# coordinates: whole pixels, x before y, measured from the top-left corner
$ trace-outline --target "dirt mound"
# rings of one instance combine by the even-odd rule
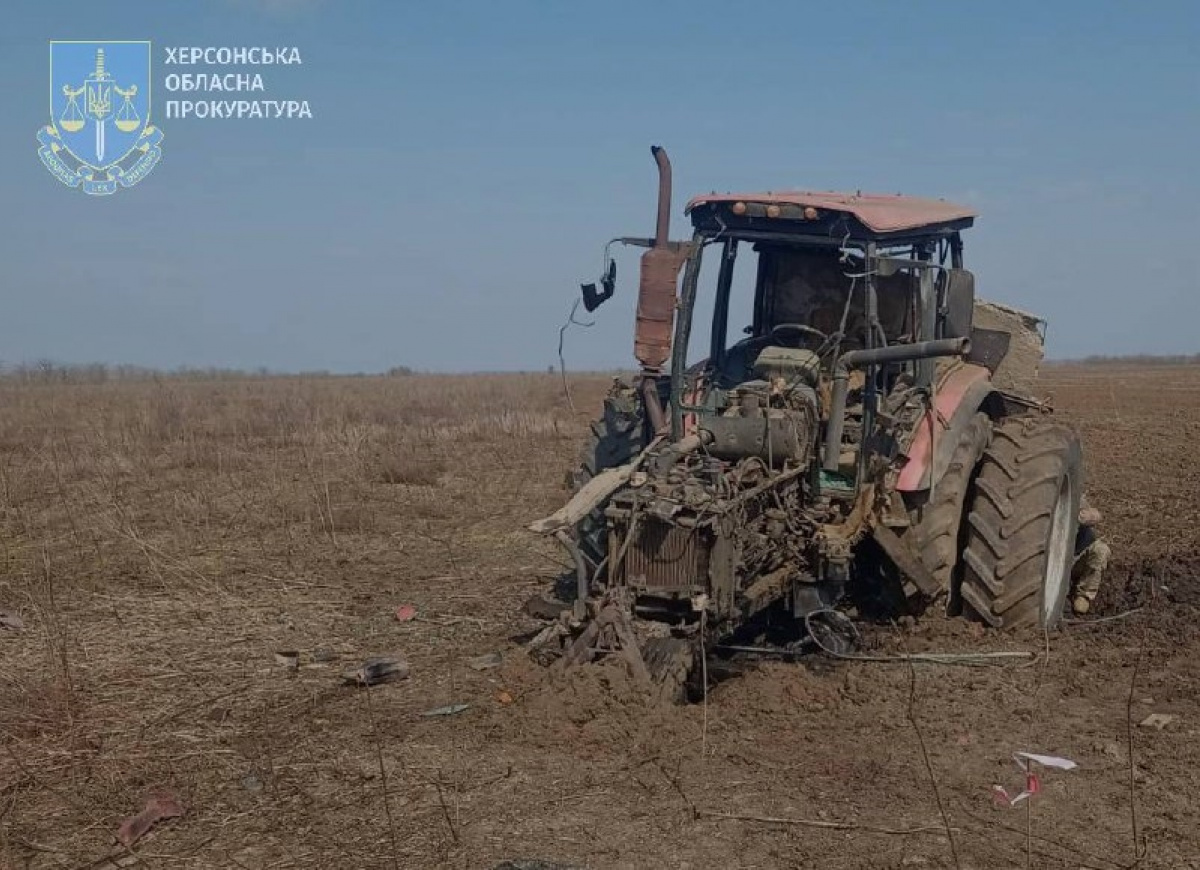
[[[1108,572],[1092,613],[1080,623],[1086,625],[1092,620],[1120,620],[1130,626],[1141,625],[1143,620],[1148,620],[1151,629],[1165,642],[1189,644],[1200,640],[1200,557],[1169,557],[1132,560],[1118,560]]]
[[[635,751],[640,747],[653,745],[657,735],[677,724],[682,712],[674,705],[656,698],[648,687],[635,679],[626,663],[615,656],[597,664],[567,669],[533,667],[526,676],[527,686],[519,701],[520,720],[508,723],[516,726],[522,740],[540,746],[556,745],[566,741],[583,754],[606,753],[615,745],[624,745]]]
[[[1010,337],[1009,349],[1003,360],[993,372],[993,381],[1000,389],[1021,394],[1031,394],[1038,378],[1040,366],[1044,355],[1042,338],[1039,328],[1041,322],[1036,316],[1020,310],[996,303],[978,299],[975,305],[973,322],[974,328],[1007,333]]]

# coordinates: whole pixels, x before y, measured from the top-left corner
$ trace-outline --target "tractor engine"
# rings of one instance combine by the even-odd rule
[[[809,509],[818,448],[820,413],[817,390],[819,359],[810,351],[770,346],[760,351],[753,368],[754,377],[713,398],[702,408],[691,409],[694,421],[689,439],[656,451],[607,506],[610,583],[629,589],[638,616],[673,622],[692,620],[705,605],[721,622],[740,623],[785,595],[799,579],[811,578],[818,517]]]
[[[755,365],[755,372],[761,378],[744,382],[729,392],[726,405],[720,414],[700,416],[698,427],[712,437],[706,448],[711,454],[730,461],[757,458],[773,468],[809,461],[816,445],[819,416],[815,386],[819,372],[819,360],[810,352],[768,346],[760,353]]]

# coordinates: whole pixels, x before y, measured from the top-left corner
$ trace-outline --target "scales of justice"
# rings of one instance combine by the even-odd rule
[[[107,121],[112,120],[118,130],[124,133],[132,133],[143,123],[132,102],[138,91],[137,85],[133,84],[127,89],[122,89],[105,69],[104,48],[97,48],[95,70],[84,79],[82,86],[75,88],[64,84],[62,90],[68,104],[59,120],[60,127],[70,133],[77,133],[83,129],[89,119],[95,124],[95,151],[98,164],[103,164],[105,152],[105,133]],[[113,98],[114,94],[122,100],[118,108],[113,112]],[[82,96],[83,108],[79,105]]]

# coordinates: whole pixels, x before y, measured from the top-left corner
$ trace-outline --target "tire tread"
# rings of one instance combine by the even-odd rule
[[[994,627],[1013,628],[1041,625],[1049,534],[1064,475],[1072,477],[1072,530],[1082,488],[1082,463],[1078,439],[1066,426],[1039,418],[1021,417],[1007,419],[996,427],[994,438],[980,465],[971,496],[964,553],[961,595],[971,614]],[[1060,608],[1048,616],[1045,627],[1051,628],[1058,620]]]

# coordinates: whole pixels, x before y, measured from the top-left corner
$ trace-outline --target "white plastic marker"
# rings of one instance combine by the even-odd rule
[[[997,803],[1012,807],[1040,792],[1041,788],[1040,781],[1033,769],[1035,764],[1045,767],[1067,770],[1075,769],[1078,765],[1073,761],[1063,757],[1021,752],[1015,753],[1013,757],[1016,764],[1025,774],[1025,787],[1021,792],[1011,796],[1003,786],[996,784],[992,786],[993,795]]]
[[[1018,765],[1024,770],[1028,770],[1028,765],[1023,763],[1022,759],[1039,764],[1045,767],[1051,767],[1066,770],[1074,769],[1078,767],[1077,763],[1064,757],[1043,755],[1024,752],[1018,752],[1013,755]]]

